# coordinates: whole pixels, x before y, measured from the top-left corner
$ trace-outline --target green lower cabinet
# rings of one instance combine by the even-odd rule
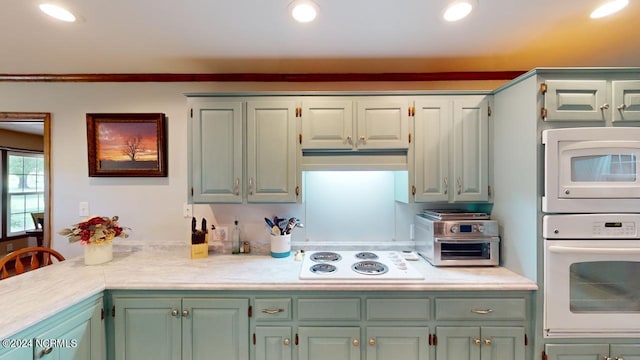
[[[525,336],[525,331],[523,327],[475,327],[464,326],[460,327],[436,327],[437,340],[436,353],[436,359],[441,360],[524,360],[526,355],[524,340]]]
[[[255,332],[256,341],[255,342],[255,360],[292,360],[292,331],[290,326],[257,326]]]
[[[429,327],[368,327],[366,330],[366,360],[395,360],[399,359],[406,360],[429,360]]]
[[[157,360],[196,359],[219,360],[248,360],[248,299],[167,298],[145,297],[139,298],[119,297],[115,296],[113,303],[115,307],[114,330],[115,360],[128,360],[151,359]]]
[[[548,360],[640,360],[640,345],[625,344],[545,344],[545,353]]]
[[[0,352],[0,360],[33,360],[33,349],[30,347],[20,347],[18,348],[3,349]]]
[[[299,327],[298,330],[299,341],[298,346],[298,360],[356,360],[360,359],[360,327]]]

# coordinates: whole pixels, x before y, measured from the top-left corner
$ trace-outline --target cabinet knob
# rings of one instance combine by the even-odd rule
[[[248,181],[249,185],[249,195],[253,195],[253,177],[250,177]]]
[[[234,192],[237,197],[239,194],[240,183],[240,179],[238,178],[236,178],[234,182]]]
[[[357,339],[353,339],[352,343],[354,347],[358,347],[359,345],[359,340]]]
[[[615,360],[625,360],[621,357],[616,357]]]
[[[43,349],[42,354],[45,355],[50,354],[53,350],[53,348],[51,347],[46,347],[48,348]]]
[[[366,140],[365,136],[360,136],[359,138],[359,142],[363,144],[366,144]]]
[[[290,340],[289,338],[285,338],[283,342],[283,343],[285,346],[289,346],[290,344]]]
[[[481,340],[479,339],[474,339],[474,343],[476,346],[480,346],[481,344]]]
[[[347,135],[345,142],[349,144],[353,144],[352,137],[350,134],[348,137]]]
[[[375,346],[376,342],[377,341],[373,338],[370,338],[368,342],[370,346]]]
[[[601,106],[600,107],[601,110],[605,110],[609,109],[610,105],[607,103],[606,103]]]
[[[186,317],[189,316],[189,310],[183,310],[182,313],[182,317]]]
[[[626,104],[622,104],[618,106],[617,109],[621,111],[624,111],[626,108]],[[618,359],[622,359],[620,358],[615,358]]]
[[[491,339],[485,339],[484,341],[486,346],[491,346],[492,342]]]
[[[171,315],[175,317],[176,316],[178,316],[179,312],[179,310],[177,309],[173,309],[171,313]]]

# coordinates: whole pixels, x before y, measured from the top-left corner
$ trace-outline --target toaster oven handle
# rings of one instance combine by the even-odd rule
[[[566,254],[591,254],[612,255],[635,254],[640,254],[640,248],[597,248],[579,247],[575,247],[557,246],[553,245],[549,247],[549,251],[553,253]]]
[[[470,238],[466,237],[450,238],[441,237],[434,238],[434,242],[447,243],[464,243],[471,244],[476,243],[499,242],[500,238],[498,237],[488,237],[476,238],[474,237]]]

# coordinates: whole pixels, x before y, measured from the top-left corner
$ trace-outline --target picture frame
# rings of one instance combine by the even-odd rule
[[[167,155],[166,118],[164,113],[86,113],[89,177],[167,177]]]

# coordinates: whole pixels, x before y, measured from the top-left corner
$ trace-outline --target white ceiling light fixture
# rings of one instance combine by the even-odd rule
[[[601,5],[597,8],[590,14],[590,18],[595,19],[605,17],[615,13],[621,10],[627,6],[629,2],[628,0],[611,0]]]
[[[477,5],[477,2],[473,0],[457,0],[450,3],[445,9],[443,15],[444,20],[451,22],[453,22],[461,20],[469,15]]]
[[[39,5],[40,10],[46,14],[52,17],[62,21],[69,22],[75,22],[76,18],[70,11],[60,6],[53,4],[48,3],[44,3]]]
[[[319,6],[310,0],[295,0],[289,4],[289,10],[291,15],[296,21],[305,23],[313,21],[316,18],[319,11]]]

